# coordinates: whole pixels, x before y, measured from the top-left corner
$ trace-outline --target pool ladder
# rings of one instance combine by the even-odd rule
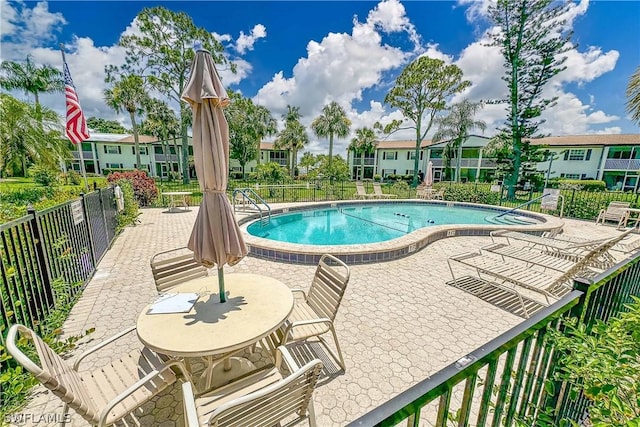
[[[234,212],[237,212],[237,205],[241,203],[243,207],[248,204],[255,208],[259,212],[261,224],[264,225],[270,222],[271,214],[271,209],[267,202],[251,188],[234,189],[232,196]]]

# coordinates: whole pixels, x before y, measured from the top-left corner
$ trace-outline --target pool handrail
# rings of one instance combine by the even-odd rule
[[[240,188],[234,190],[232,196],[234,211],[236,213],[236,197],[239,193],[242,197],[242,199],[247,201],[255,207],[259,211],[261,222],[263,219],[263,209],[256,201],[256,200],[260,202],[266,208],[267,214],[267,219],[270,220],[271,216],[271,209],[268,203],[259,195],[251,188]],[[254,198],[250,197],[253,196]]]
[[[493,217],[492,219],[496,219],[503,216],[513,212],[520,208],[528,205],[534,202],[550,195],[550,194],[546,193],[548,194],[543,194],[543,195],[530,200],[515,207],[509,210],[499,214]]]

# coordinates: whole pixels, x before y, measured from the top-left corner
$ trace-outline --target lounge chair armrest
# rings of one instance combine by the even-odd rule
[[[101,427],[106,425],[107,419],[109,414],[113,409],[116,406],[133,393],[142,387],[151,380],[155,378],[175,366],[180,370],[185,378],[186,382],[190,382],[191,379],[184,365],[179,361],[175,360],[166,363],[161,370],[153,370],[110,401],[101,412],[99,419],[98,426]]]
[[[109,344],[121,338],[136,329],[136,327],[132,326],[109,338],[97,345],[87,350],[80,355],[75,361],[73,367],[76,371],[79,366],[81,361],[85,359],[88,356],[99,350]]]
[[[275,365],[278,370],[281,370],[282,361],[284,361],[290,373],[295,371],[299,369],[300,367],[291,354],[288,349],[284,346],[279,346],[276,350],[276,358]]]
[[[184,382],[182,385],[183,403],[185,418],[185,427],[198,427],[199,423],[198,416],[195,403],[195,399],[194,395],[193,388],[190,382]]]

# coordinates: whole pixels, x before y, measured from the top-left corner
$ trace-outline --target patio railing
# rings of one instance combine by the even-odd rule
[[[99,261],[106,252],[115,236],[116,212],[113,187],[86,194],[80,198],[42,211],[28,210],[28,215],[0,226],[0,345],[9,324],[20,323],[36,329],[56,306],[59,289],[54,290],[55,283],[63,283],[64,297],[73,297],[92,276]]]
[[[538,425],[539,415],[551,404],[555,410],[555,426],[563,418],[579,422],[585,418],[590,401],[580,395],[575,399],[568,398],[571,394],[567,387],[554,387],[554,395],[549,395],[545,383],[551,379],[555,364],[554,350],[546,331],[560,328],[567,316],[577,318],[589,328],[598,320],[606,321],[626,310],[624,305],[632,301],[631,296],[640,296],[640,252],[591,280],[577,279],[572,292],[554,304],[540,311],[527,320],[349,424],[349,426],[396,426],[405,420],[408,426],[429,425],[444,426],[451,422],[459,426],[475,425],[510,426],[519,421],[523,425]]]

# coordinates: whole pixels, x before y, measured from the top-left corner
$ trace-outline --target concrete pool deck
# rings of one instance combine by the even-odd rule
[[[439,240],[406,257],[387,262],[351,266],[351,279],[336,320],[336,327],[346,364],[346,372],[336,372],[336,365],[330,366],[313,395],[318,426],[343,426],[516,325],[523,319],[447,284],[451,277],[446,261],[449,256],[478,249],[492,242],[488,236],[463,236]],[[126,229],[117,238],[100,263],[96,272],[64,326],[65,335],[76,335],[90,328],[96,328],[71,355],[77,355],[96,343],[134,324],[142,308],[157,297],[149,262],[153,253],[186,245],[199,208],[192,208],[189,212],[165,213],[164,209],[142,209],[141,224]],[[256,272],[277,278],[292,288],[308,289],[316,266],[276,262],[248,256],[235,266],[225,268],[225,274]],[[182,401],[179,387],[175,385],[142,407],[144,412],[139,419],[142,426],[183,426]],[[619,233],[614,226],[595,226],[594,221],[564,220],[566,235],[596,238],[614,236]],[[60,400],[38,386],[33,399],[20,414],[52,414],[61,410]],[[131,334],[127,346],[114,348],[86,361],[84,369],[93,369],[138,345],[135,334]],[[86,422],[74,414],[71,426],[88,426]],[[257,365],[265,361],[259,355],[250,355]]]

